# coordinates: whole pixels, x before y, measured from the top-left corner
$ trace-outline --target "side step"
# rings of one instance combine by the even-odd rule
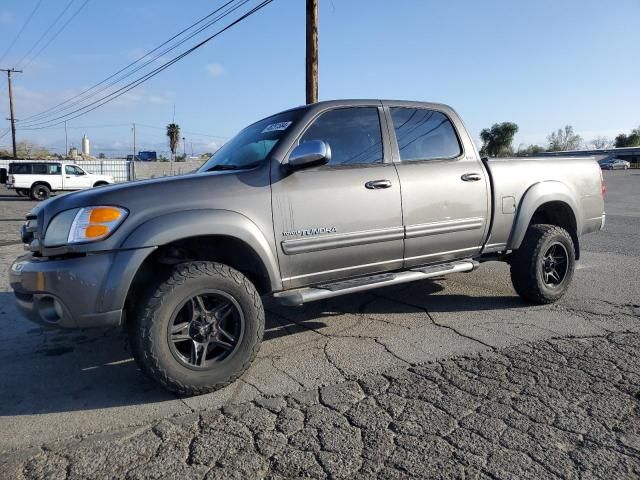
[[[290,306],[295,306],[314,301],[346,294],[387,286],[411,282],[436,277],[447,274],[473,271],[479,263],[471,260],[416,268],[399,272],[379,274],[320,285],[313,287],[307,287],[275,293],[274,297],[279,304]]]

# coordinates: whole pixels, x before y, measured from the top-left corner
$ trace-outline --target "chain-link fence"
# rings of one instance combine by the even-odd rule
[[[109,175],[113,177],[115,182],[124,182],[134,180],[134,171],[133,162],[124,159],[106,160],[97,159],[95,160],[88,160],[70,161],[68,162],[79,166],[90,173],[95,174]],[[50,163],[57,162],[54,160],[22,160],[0,159],[0,168],[8,168],[9,163],[16,162],[46,162]]]

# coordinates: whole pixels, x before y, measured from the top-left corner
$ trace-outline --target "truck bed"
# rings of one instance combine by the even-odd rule
[[[506,157],[483,160],[484,167],[488,170],[491,182],[492,198],[492,224],[489,237],[485,245],[485,252],[500,251],[508,248],[513,225],[522,208],[522,204],[527,192],[537,184],[544,181],[559,182],[558,190],[567,189],[571,193],[570,197],[577,200],[572,206],[577,213],[577,224],[580,228],[578,232],[579,235],[599,229],[602,221],[603,205],[601,190],[601,173],[595,157]]]

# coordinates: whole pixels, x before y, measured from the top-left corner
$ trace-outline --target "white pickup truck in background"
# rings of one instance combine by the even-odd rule
[[[13,189],[21,196],[28,196],[32,199],[40,201],[49,198],[52,192],[81,190],[104,185],[114,184],[113,176],[92,174],[87,172],[76,164],[64,162],[41,162],[14,162],[9,164],[8,175],[6,183],[7,188]]]

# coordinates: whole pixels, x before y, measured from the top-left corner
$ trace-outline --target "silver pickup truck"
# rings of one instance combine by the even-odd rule
[[[580,254],[580,236],[604,227],[603,199],[605,188],[596,160],[568,158],[522,158],[482,159],[458,115],[446,105],[400,101],[353,100],[322,102],[281,112],[248,126],[213,155],[195,174],[116,185],[70,194],[41,203],[28,216],[21,234],[29,252],[11,265],[10,280],[19,307],[32,321],[59,327],[123,326],[129,332],[133,353],[142,370],[170,390],[183,394],[199,394],[224,386],[242,374],[258,352],[264,329],[263,296],[291,306],[354,292],[474,270],[485,260],[509,262],[514,289],[525,301],[538,304],[557,301],[568,289]]]

